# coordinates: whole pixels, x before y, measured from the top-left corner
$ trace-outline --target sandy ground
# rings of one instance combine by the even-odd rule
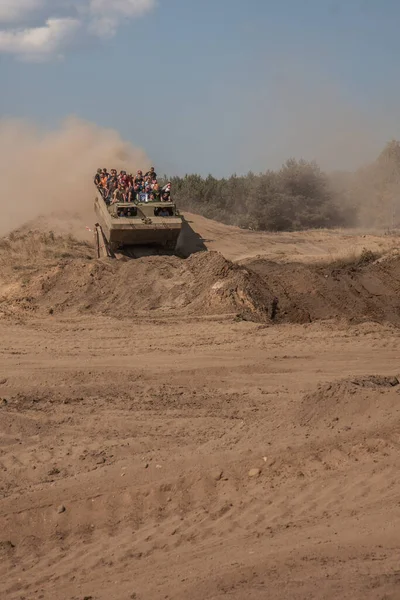
[[[10,600],[168,600],[363,599],[400,599],[399,538],[400,516],[398,470],[400,439],[399,330],[394,324],[366,320],[353,324],[343,319],[316,320],[305,324],[252,321],[218,310],[180,313],[179,303],[141,307],[140,314],[74,313],[71,309],[44,314],[44,299],[35,311],[10,309],[10,282],[3,263],[3,298],[7,298],[7,309],[0,313],[0,598]],[[187,219],[200,237],[195,242],[248,265],[256,257],[288,263],[299,259],[304,264],[363,249],[394,251],[397,237],[350,232],[314,232],[295,234],[252,234],[189,215]],[[154,258],[141,263],[143,285],[135,293],[147,298],[150,290],[163,297],[151,278]],[[175,263],[169,261],[167,280],[173,279]],[[191,277],[198,278],[192,262]],[[77,287],[85,285],[77,275]],[[47,269],[39,276],[49,278]]]
[[[385,252],[393,248],[399,247],[400,241],[399,231],[396,235],[380,231],[363,230],[348,230],[344,229],[330,230],[321,229],[304,232],[291,232],[277,233],[253,232],[232,226],[223,225],[219,223],[194,214],[186,213],[185,217],[190,225],[199,235],[208,249],[220,252],[228,259],[238,262],[246,263],[250,259],[262,256],[277,262],[306,262],[330,261],[359,255],[365,247],[374,252]]]

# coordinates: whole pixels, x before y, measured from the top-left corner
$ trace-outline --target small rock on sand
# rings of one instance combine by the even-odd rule
[[[60,505],[57,509],[57,513],[60,514],[66,512],[66,507],[64,505]]]
[[[256,477],[260,476],[261,472],[261,469],[257,468],[252,468],[248,473],[249,477],[255,478]]]

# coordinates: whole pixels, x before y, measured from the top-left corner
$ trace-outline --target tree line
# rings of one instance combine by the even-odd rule
[[[194,174],[170,178],[175,199],[180,208],[224,223],[255,230],[286,231],[314,228],[326,228],[362,225],[388,225],[396,220],[397,206],[400,188],[400,142],[393,141],[389,143],[375,162],[354,173],[344,173],[328,174],[322,171],[316,162],[290,159],[277,171],[270,170],[260,174],[249,173],[244,176],[233,175],[229,178],[218,179],[210,175],[206,177]]]

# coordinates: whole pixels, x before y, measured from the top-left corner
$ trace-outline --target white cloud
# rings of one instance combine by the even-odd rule
[[[0,0],[0,22],[19,22],[29,14],[41,9],[45,6],[47,0]]]
[[[156,0],[90,0],[90,10],[93,14],[102,16],[109,15],[119,15],[125,17],[139,17],[154,9],[156,5]]]
[[[156,6],[158,0],[0,0],[0,23],[7,23],[8,27],[0,28],[0,52],[13,54],[25,60],[44,60],[60,54],[74,38],[78,29],[82,26],[82,30],[103,38],[111,38],[116,34],[120,25],[128,20],[138,18],[153,10]],[[38,27],[37,23],[45,23]]]
[[[89,10],[93,17],[90,24],[90,31],[96,35],[103,37],[113,37],[116,33],[121,20],[132,18],[138,18],[153,10],[156,5],[156,0],[90,0]]]
[[[70,42],[77,30],[81,24],[78,19],[68,18],[52,19],[48,19],[45,26],[22,29],[18,29],[4,30],[0,31],[0,52],[14,54],[26,60],[45,60],[55,56],[59,56],[59,52]]]

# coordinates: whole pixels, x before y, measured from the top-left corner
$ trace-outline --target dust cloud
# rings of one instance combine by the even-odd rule
[[[245,171],[250,156],[252,160],[252,170],[278,169],[290,157],[314,160],[326,171],[354,171],[375,159],[389,140],[400,136],[398,108],[386,106],[383,98],[378,95],[373,99],[358,97],[331,72],[322,68],[317,59],[307,56],[282,56],[274,59],[273,73],[269,64],[265,68],[265,73],[261,71],[253,89],[248,94],[247,103],[248,113],[245,120],[246,126],[240,150],[239,171]]]
[[[0,120],[0,178],[2,185],[0,200],[2,215],[0,222],[0,236],[40,216],[67,213],[91,224],[93,220],[92,204],[94,195],[92,178],[97,168],[104,167],[131,170],[149,167],[150,161],[143,151],[122,140],[117,132],[76,118],[67,118],[57,130],[44,130],[27,121],[6,119]]]

